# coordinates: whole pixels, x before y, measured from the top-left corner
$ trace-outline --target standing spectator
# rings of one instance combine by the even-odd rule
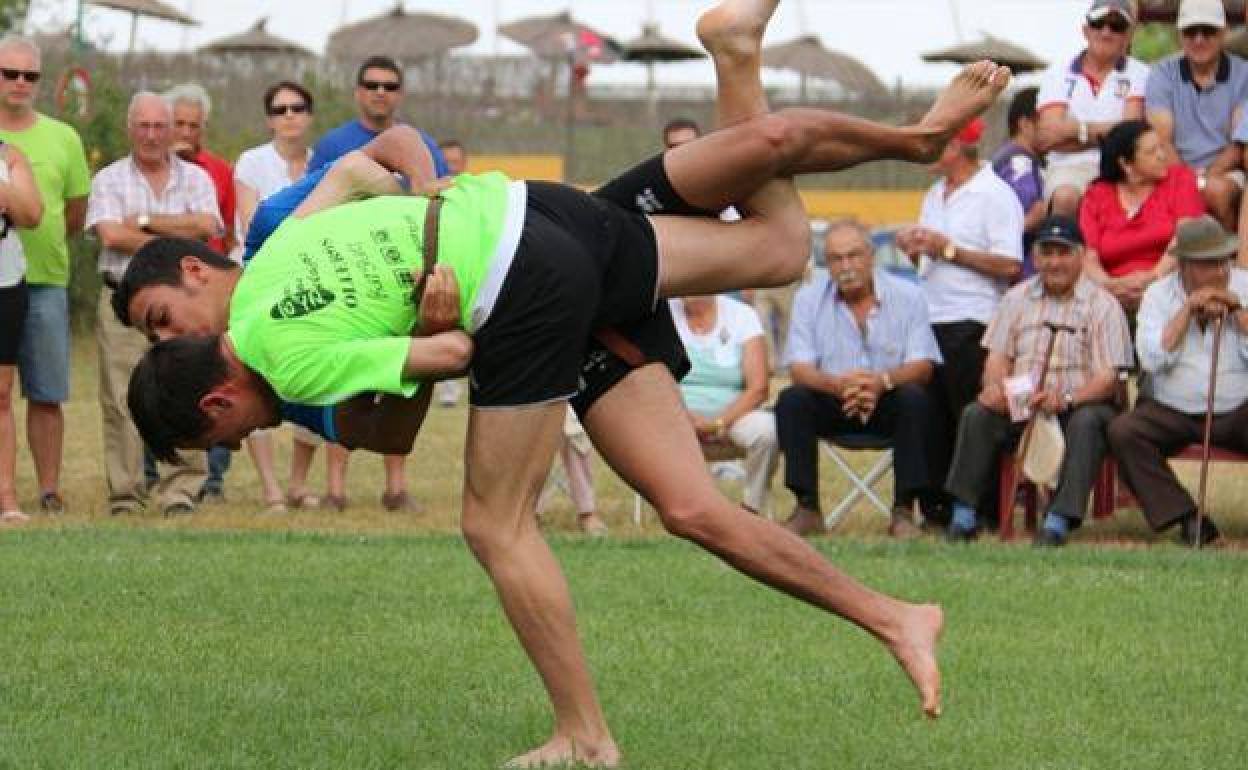
[[[236,202],[236,233],[247,234],[259,201],[296,182],[304,176],[311,153],[306,136],[314,110],[314,98],[301,84],[283,81],[267,88],[263,99],[266,121],[273,138],[266,144],[244,151],[240,156],[234,170],[234,185]],[[261,480],[267,511],[280,512],[287,506],[297,508],[318,506],[320,500],[306,491],[307,475],[316,449],[322,442],[320,437],[297,424],[293,429],[290,482],[284,499],[275,472],[272,431],[256,431],[247,440],[247,446]]]
[[[148,496],[142,470],[143,446],[128,411],[126,396],[131,372],[149,345],[140,333],[120,324],[112,309],[112,295],[133,253],[156,236],[169,235],[206,240],[223,232],[212,180],[204,170],[173,155],[172,112],[167,101],[153,92],[139,92],[133,96],[126,116],[131,153],[101,170],[92,181],[85,226],[101,240],[99,267],[103,284],[97,320],[97,339],[100,374],[99,398],[103,421],[104,455],[111,515],[136,512]],[[203,452],[186,453],[187,464],[174,469],[156,488],[155,495],[164,515],[191,513],[207,472]]]
[[[691,369],[680,384],[682,399],[700,441],[706,447],[725,445],[745,452],[746,476],[744,506],[755,514],[764,510],[777,460],[776,418],[763,408],[768,398],[770,374],[767,361],[767,344],[757,313],[745,303],[723,296],[670,299],[673,318],[690,360]]]
[[[442,152],[449,176],[455,176],[465,172],[467,168],[468,153],[464,144],[459,139],[445,139],[438,144]]]
[[[463,143],[457,139],[447,139],[440,142],[439,146],[443,154],[448,171],[449,176],[456,176],[466,171],[468,153]],[[439,382],[435,385],[436,396],[440,405],[445,408],[451,408],[457,405],[462,391],[461,380],[447,379]],[[569,484],[575,487],[572,471],[569,467]],[[584,469],[585,474],[589,473],[587,464]],[[592,486],[589,499],[592,505]],[[565,452],[562,456],[567,460],[569,456]],[[584,496],[580,502],[585,502]]]
[[[1033,379],[1032,408],[1059,419],[1067,446],[1056,488],[1042,528],[1036,535],[1036,545],[1060,547],[1085,516],[1089,496],[1107,448],[1106,429],[1115,413],[1112,401],[1120,370],[1131,366],[1131,341],[1122,309],[1110,294],[1082,276],[1082,240],[1074,219],[1057,215],[1044,221],[1038,231],[1034,257],[1038,275],[1012,288],[1005,296],[985,333],[984,344],[988,351],[981,393],[962,413],[947,486],[955,501],[948,537],[955,542],[974,539],[979,527],[976,509],[986,487],[996,489],[992,481],[1001,453],[1018,440],[1024,424],[1011,421],[1004,382],[1008,377],[1029,376]],[[1038,378],[1051,342],[1053,354],[1043,382],[1034,382]],[[1075,331],[1058,333],[1046,326],[1046,322],[1071,327]]]
[[[18,230],[25,257],[28,307],[17,360],[23,394],[27,400],[26,432],[40,490],[39,509],[50,514],[65,510],[59,484],[65,427],[62,405],[69,398],[70,341],[68,287],[70,264],[67,236],[82,230],[91,180],[81,140],[71,126],[34,111],[35,91],[42,75],[40,51],[31,41],[18,37],[5,37],[0,44],[0,139],[19,148],[28,159],[38,159],[30,164],[43,204],[43,215],[37,227]]]
[[[1076,217],[1083,192],[1098,174],[1098,142],[1121,120],[1143,118],[1145,108],[1145,91],[1150,72],[1144,64],[1127,55],[1135,18],[1131,0],[1094,0],[1085,17],[1082,33],[1088,46],[1070,62],[1053,64],[1044,75],[1038,96],[1039,124],[1039,149],[1047,154],[1046,198],[1050,201],[1052,213]]]
[[[1089,188],[1081,206],[1079,222],[1088,246],[1085,256],[1085,274],[1116,297],[1130,316],[1134,315],[1144,291],[1150,283],[1174,270],[1174,259],[1165,254],[1180,219],[1203,215],[1204,206],[1194,173],[1181,163],[1172,163],[1159,135],[1145,121],[1133,120],[1116,125],[1105,138],[1100,161],[1101,175]]]
[[[1032,87],[1017,91],[1011,102],[1007,118],[1009,138],[996,152],[991,161],[994,171],[1012,188],[1024,211],[1023,254],[1022,278],[1035,274],[1031,261],[1031,241],[1032,235],[1046,215],[1047,205],[1043,195],[1042,159],[1037,150],[1037,124],[1036,101],[1038,88]]]
[[[1136,343],[1141,368],[1150,375],[1151,393],[1141,397],[1132,411],[1113,420],[1108,437],[1125,481],[1135,495],[1152,530],[1161,531],[1179,522],[1181,541],[1189,545],[1210,543],[1219,537],[1218,527],[1207,516],[1198,530],[1195,503],[1179,482],[1166,459],[1191,443],[1201,443],[1208,400],[1213,348],[1213,317],[1225,316],[1218,366],[1211,445],[1244,452],[1248,446],[1248,272],[1232,265],[1240,240],[1223,230],[1214,218],[1207,216],[1185,222],[1179,227],[1174,253],[1178,260],[1178,270],[1148,287],[1139,309]]]
[[[938,414],[935,456],[948,463],[960,414],[979,392],[986,352],[981,345],[984,332],[1010,282],[1021,273],[1024,212],[1013,190],[987,165],[979,164],[978,145],[984,129],[984,122],[978,118],[962,130],[944,150],[932,169],[940,175],[923,200],[918,226],[899,232],[897,246],[917,264],[932,326],[943,360],[933,377],[935,407]],[[937,467],[938,478],[944,478],[944,467]],[[987,515],[992,511],[990,499],[985,501]]]
[[[234,233],[235,217],[235,194],[233,182],[233,169],[227,161],[203,147],[203,133],[211,112],[211,99],[201,85],[185,82],[174,87],[164,93],[164,98],[169,102],[173,118],[173,151],[180,159],[198,166],[207,172],[213,183],[219,212],[225,227],[224,234],[208,239],[208,245],[222,255],[230,256],[237,244]],[[224,489],[224,477],[231,463],[231,449],[218,445],[208,450],[208,477],[199,496],[205,502],[223,502],[225,498]],[[267,468],[257,467],[262,482],[266,489],[275,484],[271,462]]]
[[[1233,132],[1241,123],[1244,102],[1248,97],[1248,62],[1226,51],[1226,18],[1222,0],[1182,0],[1177,21],[1183,51],[1155,64],[1149,77],[1147,89],[1147,116],[1174,162],[1181,161],[1193,170],[1207,208],[1227,229],[1234,229],[1244,181],[1241,146],[1233,140]]]
[[[901,537],[915,532],[911,511],[915,500],[930,504],[939,486],[939,477],[932,474],[930,432],[932,418],[926,385],[940,356],[920,291],[908,282],[874,269],[874,251],[868,230],[855,220],[831,222],[826,235],[827,272],[820,271],[797,291],[786,353],[793,383],[780,394],[775,409],[779,445],[785,456],[785,485],[796,498],[795,510],[783,526],[799,536],[825,531],[818,491],[818,438],[847,433],[868,433],[891,438],[894,455],[894,505],[888,532]]]
[[[662,131],[664,149],[670,149],[698,138],[702,134],[698,123],[688,118],[678,118],[668,121]]]
[[[43,212],[43,205],[28,162],[17,147],[0,142],[0,207],[4,208],[0,222],[0,524],[21,524],[29,519],[21,510],[16,493],[16,429],[12,408],[12,395],[18,351],[28,303],[27,288],[24,281],[25,261],[17,227],[33,228],[38,226]]]
[[[318,141],[308,166],[308,173],[313,173],[351,151],[362,147],[383,131],[396,124],[396,114],[403,97],[402,71],[394,60],[385,56],[372,56],[365,60],[357,71],[355,93],[357,117],[330,131]],[[415,511],[421,507],[408,495],[402,455],[384,455],[383,462],[385,473],[385,488],[381,497],[382,508],[392,511],[406,510]],[[350,452],[338,445],[327,445],[328,466],[328,490],[325,503],[338,510],[344,510],[347,505],[345,481]],[[433,158],[436,177],[448,176],[448,167],[440,149],[432,137],[421,130],[421,138]]]

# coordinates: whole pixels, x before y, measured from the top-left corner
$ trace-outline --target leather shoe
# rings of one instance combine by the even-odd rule
[[[787,530],[799,536],[805,536],[825,533],[826,529],[822,515],[819,513],[799,504],[795,506],[792,514],[782,525]]]
[[[979,532],[978,528],[970,529],[965,529],[957,527],[951,525],[945,532],[945,540],[950,543],[960,544],[972,542],[977,539]]]
[[[1197,518],[1194,513],[1181,520],[1179,539],[1181,544],[1194,548],[1197,544]],[[1199,542],[1201,546],[1210,544],[1220,538],[1220,533],[1215,523],[1207,515],[1200,519]]]
[[[1059,548],[1065,545],[1067,541],[1066,537],[1052,530],[1042,527],[1037,532],[1033,540],[1033,546],[1039,548]]]

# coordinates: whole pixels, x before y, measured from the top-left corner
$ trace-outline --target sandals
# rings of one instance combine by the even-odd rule
[[[319,508],[323,505],[320,497],[308,492],[304,492],[297,495],[293,493],[287,493],[285,500],[285,508],[292,510],[297,510],[301,509],[314,510]],[[274,503],[270,503],[270,508],[273,504]]]

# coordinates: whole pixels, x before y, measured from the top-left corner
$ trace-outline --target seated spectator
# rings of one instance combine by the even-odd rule
[[[1154,64],[1147,86],[1147,117],[1170,154],[1171,162],[1183,162],[1196,173],[1198,185],[1208,210],[1229,230],[1236,226],[1237,212],[1245,177],[1241,169],[1242,149],[1232,138],[1232,130],[1240,126],[1244,102],[1248,97],[1248,62],[1226,51],[1226,16],[1222,0],[1182,0],[1177,21],[1183,51]]]
[[[785,455],[785,485],[796,497],[796,507],[784,526],[801,536],[825,531],[819,498],[817,440],[850,433],[866,433],[891,438],[894,455],[894,505],[889,530],[896,537],[915,532],[911,511],[915,501],[931,505],[939,495],[938,480],[931,475],[929,432],[933,421],[926,386],[941,359],[921,291],[911,283],[874,269],[874,252],[868,230],[855,220],[831,222],[825,240],[827,271],[820,271],[797,292],[786,352],[793,384],[781,393],[775,408],[780,449]]]
[[[1119,121],[1144,118],[1146,83],[1149,77],[1148,66],[1128,56],[1136,10],[1131,0],[1094,0],[1086,14],[1082,30],[1087,47],[1071,61],[1054,63],[1044,74],[1037,99],[1039,112],[1038,130],[1040,151],[1047,153],[1046,198],[1050,201],[1052,213],[1076,217],[1082,195],[1098,173],[1098,143]]]
[[[583,534],[596,538],[608,536],[608,526],[597,514],[592,472],[593,445],[587,433],[577,418],[573,409],[569,407],[566,413],[563,428],[563,439],[558,453],[565,472],[567,493],[577,512],[577,526]],[[540,517],[547,505],[551,488],[551,476],[549,478],[537,505],[537,512]]]
[[[1134,410],[1115,419],[1109,430],[1110,443],[1125,481],[1140,502],[1145,519],[1156,532],[1180,523],[1180,540],[1189,545],[1210,543],[1220,536],[1215,523],[1206,517],[1197,529],[1196,505],[1165,459],[1192,443],[1201,443],[1209,391],[1214,316],[1225,316],[1218,366],[1218,379],[1213,408],[1212,445],[1242,452],[1248,451],[1248,308],[1248,272],[1232,265],[1240,240],[1227,232],[1210,216],[1182,223],[1174,250],[1179,270],[1147,288],[1140,306],[1136,342],[1141,368],[1150,375],[1151,393],[1141,397]]]
[[[1085,516],[1089,496],[1107,448],[1106,429],[1116,412],[1112,404],[1119,370],[1131,366],[1131,343],[1124,311],[1109,293],[1082,275],[1083,242],[1074,219],[1056,215],[1045,220],[1039,228],[1033,254],[1038,274],[1008,291],[984,336],[983,345],[989,350],[981,393],[962,413],[946,490],[956,499],[948,536],[951,541],[973,540],[980,528],[975,505],[992,479],[1002,453],[1018,442],[1024,423],[1011,421],[1004,384],[1007,377],[1039,376],[1053,335],[1059,333],[1044,381],[1034,384],[1029,408],[1058,418],[1067,444],[1055,493],[1035,544],[1060,547]],[[1046,324],[1074,327],[1074,331],[1055,331]]]
[[[757,313],[745,303],[723,296],[670,299],[673,318],[690,360],[691,369],[679,386],[691,422],[704,448],[718,445],[735,447],[745,452],[746,486],[743,505],[753,513],[764,510],[776,464],[776,429],[774,416],[763,408],[769,393],[769,374],[765,336]]]
[[[1114,295],[1129,314],[1134,314],[1144,291],[1152,282],[1174,270],[1174,261],[1166,252],[1180,219],[1203,215],[1204,207],[1194,173],[1182,164],[1171,164],[1160,137],[1146,122],[1133,120],[1120,123],[1105,137],[1100,164],[1101,176],[1088,190],[1080,209],[1079,223],[1087,244],[1084,269],[1086,275]]]
[[[1037,124],[1036,101],[1038,88],[1032,87],[1018,91],[1011,101],[1007,119],[1009,138],[992,157],[991,165],[995,173],[1014,191],[1024,212],[1022,253],[1023,257],[1021,277],[1026,278],[1034,274],[1030,248],[1032,236],[1047,213],[1047,204],[1043,195],[1044,184],[1041,172],[1042,160],[1037,150]]]
[[[28,520],[28,516],[21,511],[16,492],[16,430],[12,407],[12,399],[18,353],[28,306],[27,288],[24,280],[25,262],[23,247],[16,228],[37,228],[42,217],[43,206],[29,162],[16,146],[0,142],[0,200],[4,201],[4,211],[0,218],[0,524],[20,524]]]

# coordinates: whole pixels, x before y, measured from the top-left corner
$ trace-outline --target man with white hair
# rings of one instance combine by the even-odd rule
[[[205,240],[221,235],[224,230],[211,177],[205,171],[173,154],[173,113],[167,100],[152,92],[139,92],[131,99],[127,115],[127,130],[132,152],[101,170],[92,180],[86,215],[86,229],[100,240],[99,268],[102,284],[97,326],[100,377],[99,397],[102,416],[106,475],[109,488],[109,512],[114,515],[137,512],[147,499],[142,466],[143,446],[125,404],[129,375],[149,344],[139,332],[120,324],[111,310],[111,297],[134,252],[157,236],[177,236]],[[156,486],[154,496],[164,514],[192,513],[197,495],[206,476],[204,452],[187,453],[188,464],[177,468]]]
[[[16,146],[30,161],[43,206],[43,216],[38,226],[18,230],[26,260],[29,307],[17,358],[23,394],[27,400],[27,437],[40,490],[39,509],[46,513],[60,513],[64,507],[59,484],[64,432],[64,416],[61,404],[69,399],[70,334],[68,292],[70,264],[67,236],[81,231],[90,179],[81,139],[71,126],[37,112],[33,106],[42,74],[40,49],[28,39],[10,35],[0,40],[0,140]]]

